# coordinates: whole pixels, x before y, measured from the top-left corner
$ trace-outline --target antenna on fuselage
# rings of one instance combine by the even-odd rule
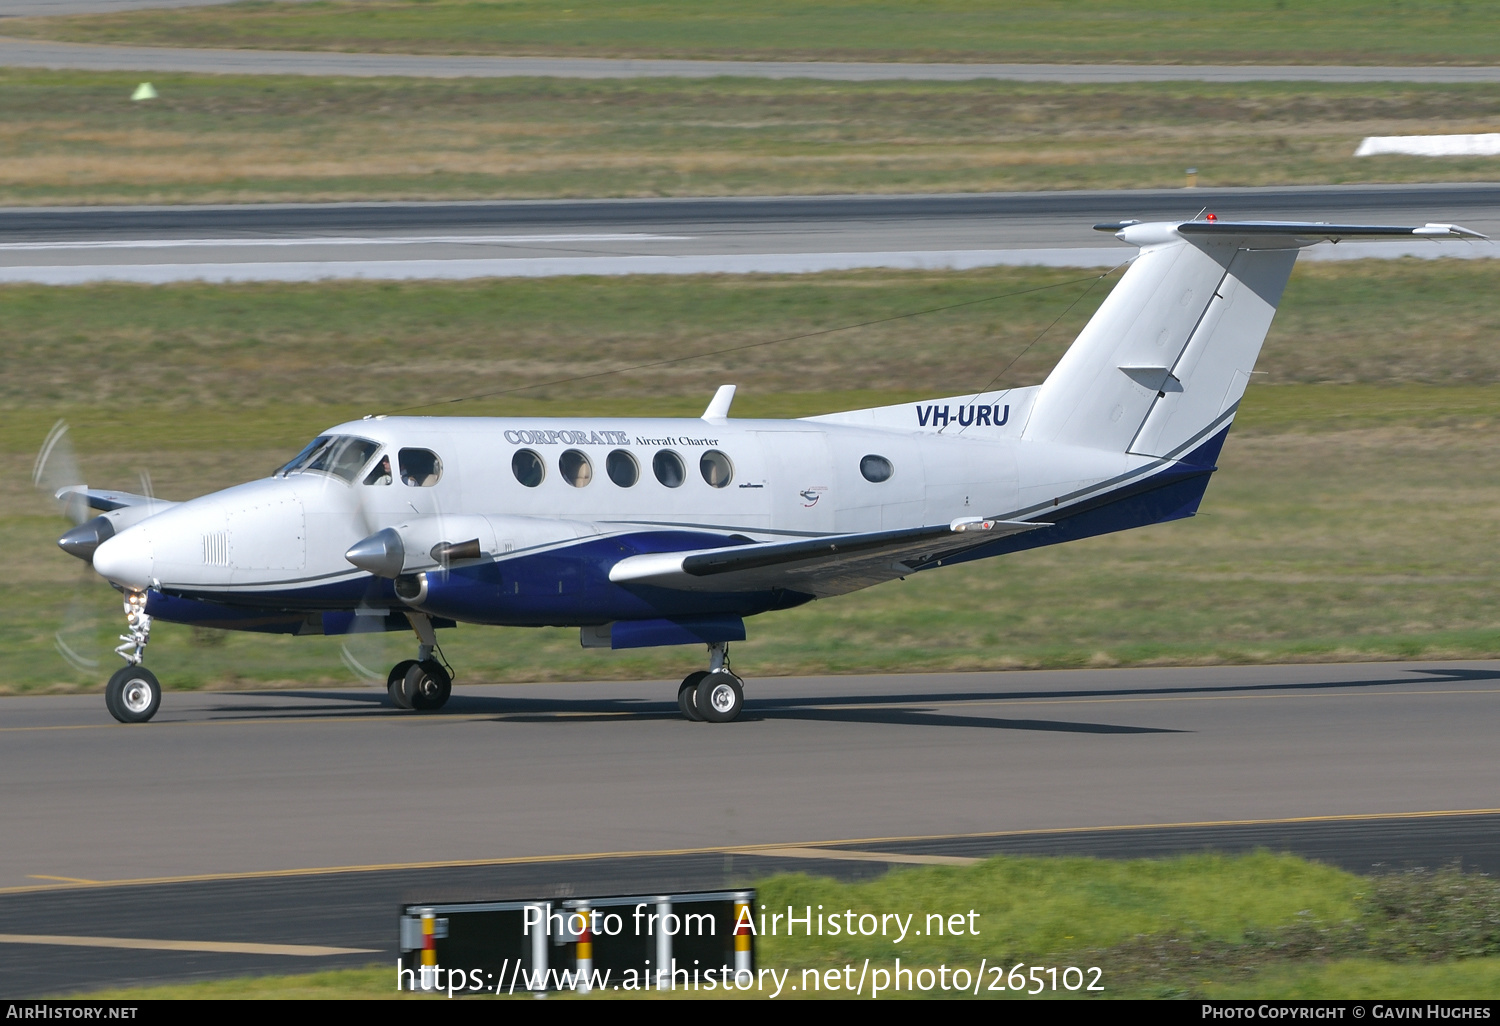
[[[719,387],[702,416],[704,420],[710,421],[727,419],[737,386],[733,384],[726,384]]]

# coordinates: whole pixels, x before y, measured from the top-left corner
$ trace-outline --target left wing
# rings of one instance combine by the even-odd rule
[[[643,584],[688,591],[756,591],[779,588],[825,597],[851,592],[940,563],[950,556],[1009,535],[1052,525],[1045,523],[970,518],[939,526],[823,537],[787,542],[770,542],[678,552],[646,554],[627,557],[610,568],[610,581],[622,584]]]

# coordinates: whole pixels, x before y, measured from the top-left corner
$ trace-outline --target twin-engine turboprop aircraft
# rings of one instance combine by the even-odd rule
[[[584,646],[622,648],[705,643],[709,665],[681,682],[679,706],[688,720],[731,721],[742,712],[742,680],[729,669],[728,645],[745,637],[744,619],[938,567],[1194,515],[1301,246],[1365,237],[1484,238],[1456,226],[1397,227],[1217,221],[1097,225],[1141,252],[1043,384],[786,421],[731,419],[734,385],[723,386],[700,419],[514,419],[376,417],[332,427],[272,476],[178,504],[74,485],[56,493],[65,504],[102,511],[58,541],[124,593],[128,627],[118,651],[128,663],[107,684],[107,708],[122,722],[148,721],[158,709],[162,687],[142,663],[153,619],[227,629],[300,634],[341,634],[361,629],[414,630],[417,655],[389,672],[389,698],[402,709],[438,710],[450,696],[451,676],[438,654],[436,630],[458,623],[579,627]]]

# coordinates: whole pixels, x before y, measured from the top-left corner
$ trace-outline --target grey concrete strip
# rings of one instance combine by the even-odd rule
[[[1133,255],[1125,247],[1105,248],[994,249],[988,250],[809,253],[405,260],[270,261],[230,263],[100,264],[0,267],[0,283],[71,285],[108,281],[160,284],[185,281],[226,283],[256,281],[306,282],[342,279],[387,280],[458,280],[491,277],[538,277],[580,275],[615,276],[637,274],[790,274],[873,268],[920,270],[962,270],[993,266],[1028,266],[1106,268],[1122,264]],[[1302,259],[1319,260],[1481,258],[1500,257],[1500,247],[1490,243],[1440,246],[1431,242],[1394,242],[1312,247]]]
[[[106,71],[174,72],[216,74],[284,74],[336,76],[622,78],[657,77],[707,78],[725,76],[778,79],[798,78],[840,81],[926,80],[931,81],[993,80],[1085,84],[1182,81],[1235,83],[1273,81],[1341,83],[1384,82],[1473,84],[1500,82],[1500,67],[1422,66],[1097,65],[827,62],[798,61],[776,62],[420,55],[121,46],[51,42],[0,37],[0,66]]]
[[[1036,230],[1062,224],[1079,229],[1082,244],[1100,246],[1102,238],[1088,229],[1093,222],[1127,217],[1148,220],[1190,217],[1205,209],[1226,217],[1355,221],[1376,216],[1382,224],[1450,220],[1500,235],[1500,183],[1446,183],[1181,189],[1045,191],[996,193],[893,194],[407,202],[374,202],[33,207],[0,207],[0,234],[7,238],[54,237],[96,238],[142,232],[263,235],[267,233],[438,232],[497,230],[609,231],[699,231],[706,226],[793,226],[824,233],[832,226],[864,223],[885,229],[900,222],[934,222],[949,233],[983,221],[986,232],[996,225],[1031,233],[1006,239],[1026,246],[1059,244]],[[833,247],[824,245],[803,247],[819,251],[834,248],[904,249],[910,246]],[[953,245],[935,248],[981,248]]]
[[[141,950],[320,957],[379,953],[379,948],[350,948],[308,945],[154,939],[111,937],[72,936],[33,934],[0,934],[0,944],[40,945]]]

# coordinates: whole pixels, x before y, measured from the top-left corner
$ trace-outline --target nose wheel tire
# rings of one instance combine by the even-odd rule
[[[113,674],[106,686],[105,697],[107,708],[114,718],[123,723],[136,723],[149,721],[159,709],[162,690],[159,682],[152,672],[140,666],[131,665],[125,667]]]
[[[697,707],[697,689],[700,682],[708,675],[708,671],[695,671],[685,678],[679,688],[678,697],[679,708],[683,716],[688,720],[694,722],[700,722],[704,719]]]
[[[408,659],[397,663],[389,673],[387,683],[388,695],[393,705],[400,709],[411,710],[413,707],[404,695],[404,683],[407,673],[418,664],[416,660]]]
[[[719,723],[732,721],[739,716],[743,708],[743,691],[741,681],[735,675],[725,672],[707,673],[698,684],[696,691],[696,709],[705,721]]]
[[[435,660],[429,659],[414,664],[408,669],[403,679],[400,691],[405,707],[420,711],[433,711],[441,708],[450,699],[452,679],[442,665]]]

